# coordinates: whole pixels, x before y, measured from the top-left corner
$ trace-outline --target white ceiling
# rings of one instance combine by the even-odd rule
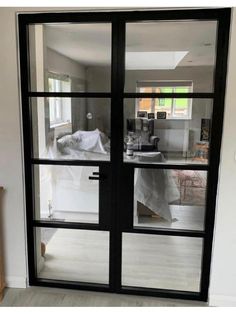
[[[189,51],[179,64],[179,66],[190,66],[213,65],[215,57],[215,48],[217,23],[214,21],[190,21],[172,22],[165,21],[153,23],[154,22],[130,23],[126,25],[126,52],[146,52],[177,51]],[[99,65],[109,65],[111,61],[111,24],[62,24],[45,25],[46,45],[50,48],[86,66]]]

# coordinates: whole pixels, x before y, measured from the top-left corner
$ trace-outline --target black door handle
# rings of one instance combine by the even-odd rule
[[[105,179],[105,176],[101,174],[98,172],[93,172],[93,175],[95,176],[90,176],[88,177],[90,181],[91,180],[100,180]]]
[[[89,180],[101,180],[100,176],[96,177],[97,176],[89,176],[89,178],[88,176]]]

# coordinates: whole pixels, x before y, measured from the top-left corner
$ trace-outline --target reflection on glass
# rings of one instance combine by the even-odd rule
[[[158,98],[140,98],[136,99],[126,99],[124,103],[124,162],[153,163],[163,162],[186,163],[196,163],[207,164],[210,138],[212,107],[212,99],[196,99],[178,98],[174,99]],[[128,141],[132,143],[133,156],[127,156],[127,147]]]
[[[169,236],[123,233],[122,264],[122,286],[129,286],[166,289],[199,292],[200,287],[202,244],[202,239],[196,238]]]
[[[206,199],[207,173],[206,171],[187,170],[172,170],[158,169],[136,168],[134,178],[134,227],[162,228],[184,229],[193,230],[204,230],[204,220]]]
[[[109,232],[103,231],[80,230],[68,229],[44,228],[35,228],[36,257],[37,273],[37,278],[49,279],[97,283],[108,284],[109,280]]]
[[[214,69],[215,65],[217,21],[192,21],[148,21],[129,23],[126,24],[126,53],[125,92],[150,92],[150,88],[154,92],[213,92],[213,87]]]
[[[64,92],[68,91],[77,92],[110,92],[111,62],[111,24],[107,23],[72,23],[68,24],[64,23],[48,23],[46,24],[33,24],[29,26],[29,42],[31,77],[31,91],[45,91]],[[58,82],[57,89],[52,83],[52,79]],[[70,89],[65,90],[65,81]]]
[[[57,159],[70,159],[93,160],[110,160],[110,100],[99,98],[59,98],[52,97],[48,98],[31,98],[32,120],[33,144],[34,158]]]
[[[99,223],[99,180],[89,180],[89,176],[93,176],[93,172],[99,172],[99,167],[76,166],[34,165],[34,172],[35,196],[35,211],[34,215],[37,220],[43,219],[53,221],[65,221],[93,223]]]

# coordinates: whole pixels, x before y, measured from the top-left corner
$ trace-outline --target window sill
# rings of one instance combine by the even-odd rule
[[[173,120],[177,121],[181,120],[182,121],[186,121],[187,120],[188,121],[193,119],[191,118],[175,118],[169,117],[171,118],[167,118],[164,120]],[[155,120],[159,120],[161,119],[157,119]]]
[[[60,123],[55,123],[51,125],[50,126],[51,130],[53,128],[55,128],[63,126],[69,125],[72,123],[70,122],[58,122]]]

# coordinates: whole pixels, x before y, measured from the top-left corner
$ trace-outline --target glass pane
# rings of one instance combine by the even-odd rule
[[[217,21],[206,21],[192,20],[179,21],[147,21],[128,23],[126,25],[126,51],[125,92],[149,92],[148,88],[154,88],[156,92],[213,92],[213,86],[216,50]],[[162,90],[162,87],[166,88],[170,87],[173,91]],[[177,87],[182,87],[174,90]]]
[[[164,112],[162,111],[166,112],[167,118],[171,118],[172,110],[172,104],[173,100],[171,99],[167,99],[163,98],[157,99],[157,98],[153,101],[155,101],[154,113],[157,112]]]
[[[70,221],[74,222],[99,223],[99,180],[89,180],[89,176],[93,176],[93,172],[99,172],[99,167],[76,166],[34,165],[34,172],[35,198],[35,211],[34,215],[35,219],[39,220],[41,219],[53,221]]]
[[[48,23],[46,24],[33,24],[28,26],[29,32],[30,70],[31,91],[68,92],[66,91],[77,92],[110,92],[111,78],[111,23],[57,23]]]
[[[185,170],[172,170],[158,169],[136,168],[134,174],[134,227],[162,228],[200,230],[204,230],[204,223],[206,200],[207,176],[207,171]]]
[[[35,158],[54,159],[67,159],[90,160],[110,160],[110,100],[101,98],[57,98],[31,98],[33,143],[33,154]]]
[[[36,248],[36,269],[38,278],[49,279],[97,283],[108,284],[109,282],[109,232],[103,231],[79,230],[48,228],[37,228],[35,230],[36,240],[35,238]]]
[[[139,111],[145,111],[149,113],[152,111],[152,99],[148,99],[144,98],[143,99],[139,99]]]
[[[182,99],[178,98],[180,99],[175,99],[173,107],[173,117],[179,118],[181,119],[183,117],[187,117],[191,116],[191,100],[187,99]]]
[[[122,264],[122,286],[129,286],[166,289],[199,292],[200,288],[201,264],[203,240],[199,238],[154,235],[123,233]]]
[[[185,87],[176,87],[174,90],[175,93],[186,93],[190,92],[189,88]]]
[[[145,108],[143,99],[138,98],[136,99],[125,99],[124,104],[124,162],[145,163],[184,163],[197,164],[195,163],[207,164],[211,131],[211,120],[213,107],[213,103],[211,99],[184,99],[180,98],[172,99],[145,99]]]

